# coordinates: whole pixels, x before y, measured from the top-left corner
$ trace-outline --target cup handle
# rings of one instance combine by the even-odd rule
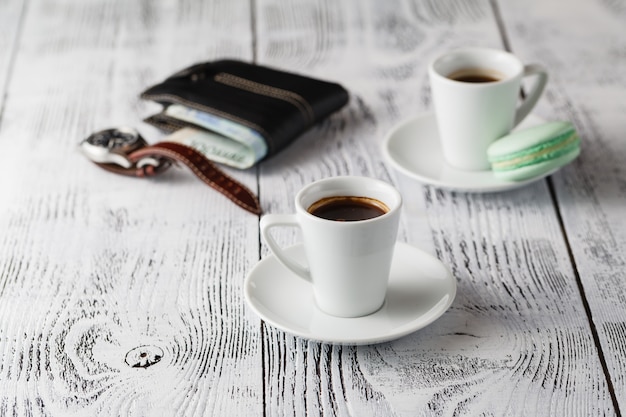
[[[530,92],[526,96],[526,97],[522,104],[517,109],[515,117],[514,126],[517,126],[530,112],[534,107],[542,94],[548,80],[548,74],[545,68],[536,64],[529,64],[524,67],[524,77],[534,75],[538,76]]]
[[[271,234],[271,229],[275,227],[299,227],[299,224],[295,215],[291,214],[265,214],[260,221],[260,227],[261,233],[265,241],[279,262],[284,266],[306,281],[311,282],[311,278],[309,268],[298,263],[285,254],[284,250],[279,246]]]

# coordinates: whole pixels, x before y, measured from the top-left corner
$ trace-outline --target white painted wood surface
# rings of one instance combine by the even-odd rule
[[[508,27],[512,47],[532,59],[544,62],[552,71],[553,77],[541,110],[546,117],[573,121],[584,138],[582,156],[573,166],[553,177],[557,209],[562,217],[573,259],[587,302],[592,321],[610,377],[609,381],[622,411],[626,409],[626,335],[626,260],[624,248],[626,241],[626,224],[623,217],[626,212],[626,172],[624,168],[626,149],[623,134],[626,124],[626,38],[626,2],[576,2],[575,7],[567,7],[556,13],[559,1],[534,7],[508,2],[502,5],[502,13]]]
[[[2,0],[0,10],[0,415],[49,416],[187,415],[494,416],[620,416],[626,407],[626,274],[625,269],[626,227],[622,221],[626,199],[623,132],[625,127],[626,5],[623,1],[514,1],[414,0],[378,1],[268,0],[113,2],[102,0]],[[287,335],[263,323],[243,305],[242,284],[246,274],[268,249],[259,243],[258,219],[240,210],[181,169],[151,181],[116,177],[92,167],[76,150],[77,141],[95,129],[122,124],[137,126],[153,142],[162,135],[139,121],[159,108],[137,98],[140,91],[189,64],[222,57],[240,58],[340,82],[351,92],[350,105],[310,131],[281,154],[250,171],[228,171],[258,192],[265,212],[291,212],[293,195],[305,183],[331,175],[352,174],[376,177],[398,184],[406,200],[401,238],[432,253],[449,265],[458,282],[458,295],[451,309],[431,326],[401,339],[380,345],[353,347],[318,344]],[[580,160],[550,178],[516,191],[489,195],[453,193],[422,185],[395,173],[380,155],[381,138],[397,122],[431,109],[426,63],[440,52],[465,44],[510,48],[527,62],[542,62],[553,75],[537,113],[544,118],[572,120],[583,136],[584,146]],[[283,242],[295,241],[298,236],[284,234]]]

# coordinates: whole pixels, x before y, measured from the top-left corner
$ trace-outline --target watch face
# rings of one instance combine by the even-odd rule
[[[123,148],[131,146],[138,142],[139,138],[139,134],[133,129],[117,128],[115,129],[109,129],[94,133],[86,139],[86,142],[95,146],[111,150]]]

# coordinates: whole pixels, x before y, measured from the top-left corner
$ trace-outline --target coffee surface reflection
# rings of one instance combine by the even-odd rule
[[[389,208],[382,202],[374,198],[355,196],[334,196],[321,199],[314,203],[308,208],[308,212],[317,217],[329,220],[346,222],[351,221],[358,221],[370,219],[380,216],[388,212]]]
[[[495,70],[483,68],[467,68],[458,70],[447,76],[450,79],[461,82],[472,83],[483,83],[496,82],[501,80],[505,78],[503,74]]]

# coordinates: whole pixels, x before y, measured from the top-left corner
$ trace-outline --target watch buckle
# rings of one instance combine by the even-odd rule
[[[150,157],[144,157],[136,162],[135,166],[141,169],[147,166],[158,167],[163,163],[163,160],[158,158]]]

